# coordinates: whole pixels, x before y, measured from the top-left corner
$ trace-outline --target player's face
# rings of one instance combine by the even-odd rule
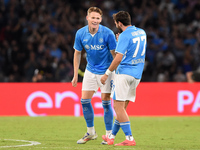
[[[102,18],[100,14],[96,12],[92,12],[85,18],[87,19],[89,28],[98,29],[99,25],[102,20]]]
[[[121,27],[119,25],[119,21],[118,24],[115,20],[116,29],[117,27],[119,31],[119,33],[122,33],[123,31]]]

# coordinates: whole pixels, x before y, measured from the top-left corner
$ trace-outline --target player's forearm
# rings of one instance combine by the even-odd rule
[[[76,52],[75,50],[74,57],[74,76],[78,76],[78,71],[80,64],[81,57],[81,53],[80,52]]]
[[[121,61],[120,61],[116,59],[114,59],[109,68],[108,68],[111,72],[115,70],[117,68]]]
[[[116,55],[110,66],[109,66],[108,70],[106,74],[110,71],[112,72],[113,71],[117,68],[121,61],[123,57],[123,55],[121,54],[116,54]]]

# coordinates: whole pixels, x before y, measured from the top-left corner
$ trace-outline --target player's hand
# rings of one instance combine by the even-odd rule
[[[104,85],[108,77],[108,75],[104,74],[101,78],[100,80],[103,85]]]
[[[79,77],[73,77],[72,81],[71,82],[73,87],[76,87],[77,86],[78,78]]]
[[[118,41],[118,36],[119,38],[120,33],[117,33],[116,36],[116,41]]]

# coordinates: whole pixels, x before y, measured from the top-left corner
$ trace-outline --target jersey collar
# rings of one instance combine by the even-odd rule
[[[127,30],[132,29],[137,30],[137,29],[134,25],[132,26],[127,27],[126,31]]]
[[[98,33],[102,31],[102,26],[103,25],[99,24],[99,28],[97,32],[98,32]],[[90,33],[89,30],[89,28],[87,24],[86,32]]]

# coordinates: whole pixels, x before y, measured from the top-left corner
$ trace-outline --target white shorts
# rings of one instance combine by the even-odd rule
[[[101,93],[111,93],[111,89],[113,84],[113,80],[115,72],[113,72],[109,75],[107,80],[106,81],[105,85],[102,84],[100,80],[103,75],[104,74],[100,75],[92,73],[86,69],[84,75],[82,86],[82,91],[95,91],[95,93],[98,89],[99,88],[101,89]]]
[[[140,82],[140,79],[136,79],[133,77],[128,75],[122,74],[115,74],[114,81],[114,88],[113,88],[111,96],[114,100],[123,101],[129,100],[130,101],[135,102],[136,94],[136,88]]]

